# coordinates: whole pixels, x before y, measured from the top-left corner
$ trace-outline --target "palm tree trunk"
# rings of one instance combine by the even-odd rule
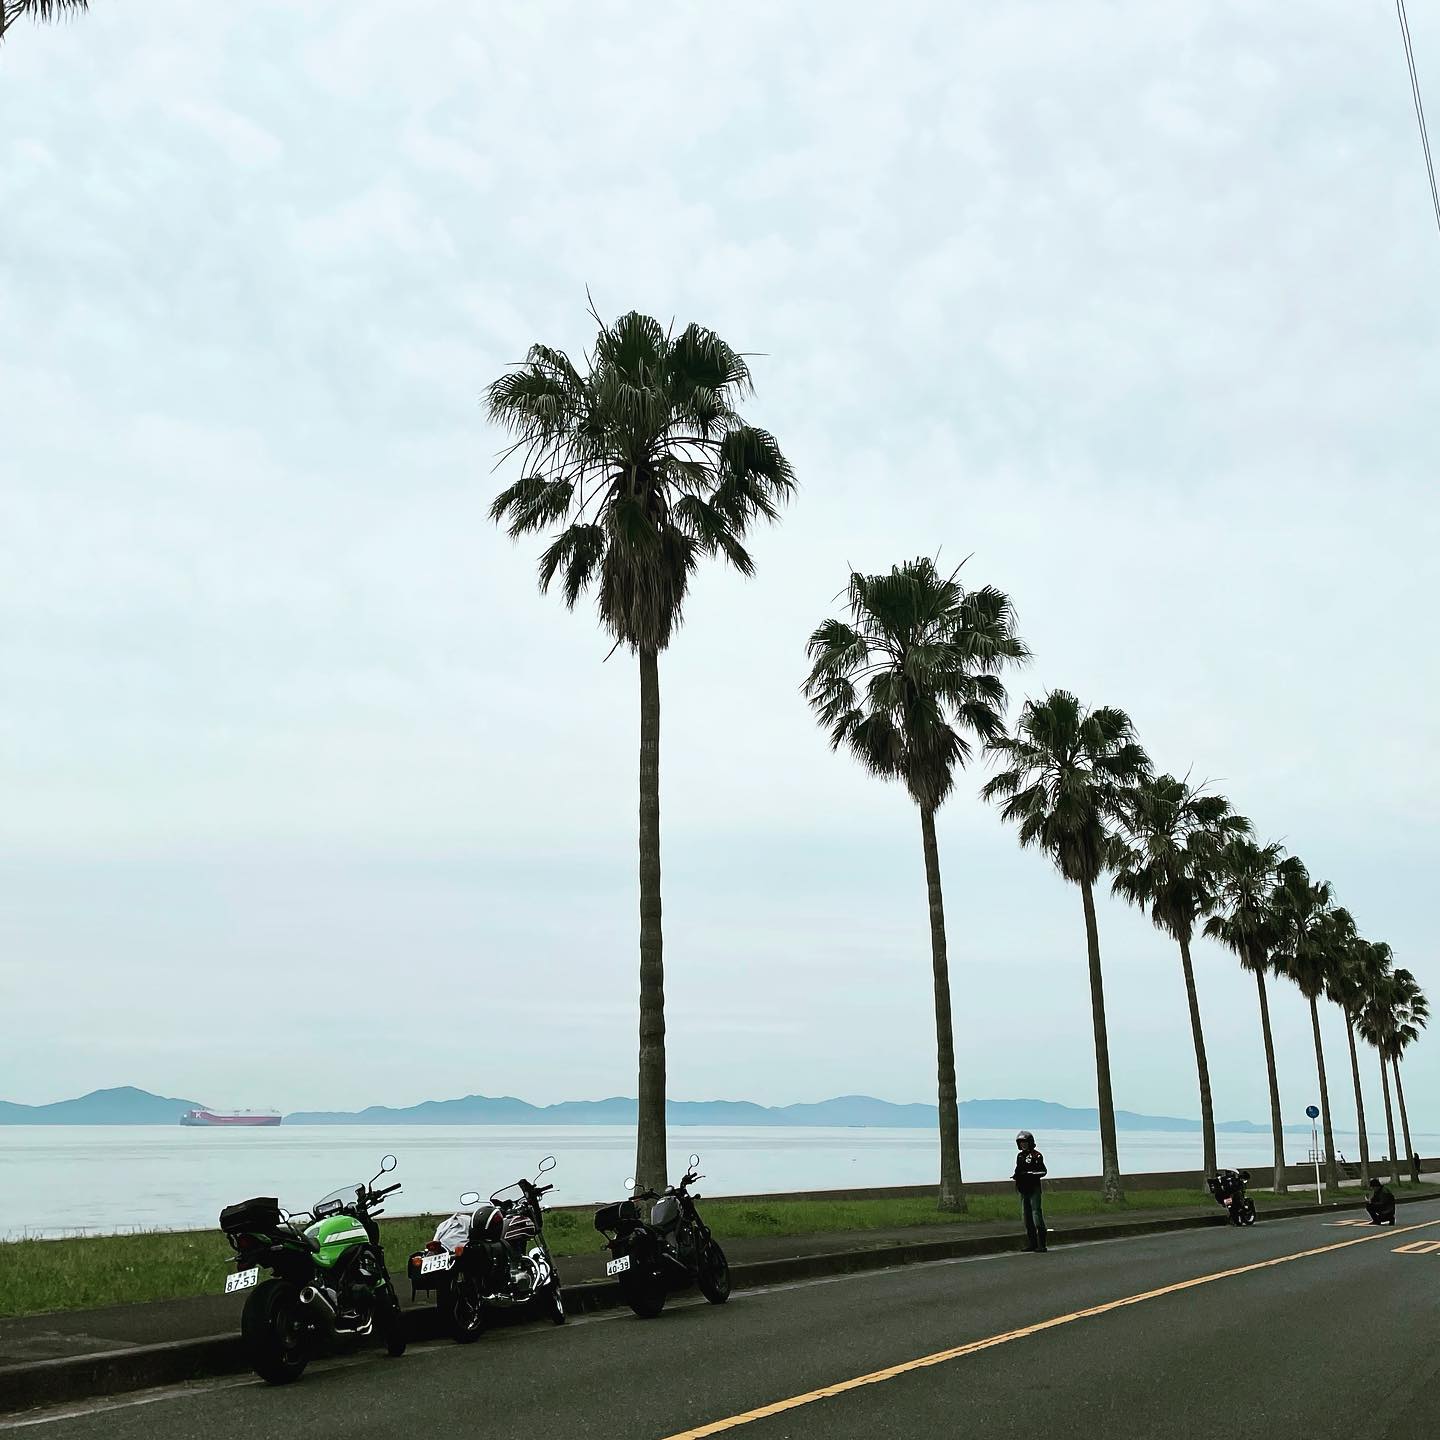
[[[1406,1164],[1411,1176],[1412,1182],[1419,1183],[1420,1171],[1413,1149],[1401,1077],[1399,1057],[1392,1057],[1395,1078],[1396,1092],[1401,1117],[1403,1137],[1405,1148]]]
[[[1091,883],[1087,880],[1081,882],[1086,931],[1097,1076],[1097,1094],[1102,1156],[1102,1175],[1103,1197],[1108,1202],[1124,1202],[1118,1156],[1118,1147],[1111,1080],[1103,986],[1097,924]]]
[[[1357,1052],[1353,1026],[1350,1015],[1346,1012],[1345,1017],[1359,1132],[1359,1147],[1362,1185],[1368,1193],[1371,1176],[1369,1150]]]
[[[1399,1165],[1387,1064],[1383,1052],[1377,1052],[1379,1055],[1385,1110],[1389,1151],[1389,1160],[1392,1182],[1397,1188],[1400,1183]]]
[[[1217,1173],[1218,1160],[1211,1084],[1188,936],[1182,935],[1179,940],[1198,1075],[1204,1158],[1204,1175],[1201,1182]]]
[[[1334,1150],[1333,1130],[1316,997],[1309,997],[1314,1045],[1316,1056],[1325,1153],[1325,1185],[1332,1190],[1339,1190],[1339,1179]]]
[[[940,1181],[939,1208],[943,1211],[966,1211],[967,1205],[962,1186],[953,1028],[943,898],[933,808],[921,806],[921,816],[931,939],[937,1048],[938,1103],[940,1143]]]
[[[639,822],[640,954],[640,1009],[636,1181],[639,1188],[663,1191],[667,1182],[666,1137],[666,1083],[663,952],[659,815],[659,752],[660,702],[657,651],[643,648],[639,654],[640,680]]]
[[[1273,1038],[1263,968],[1253,967],[1256,976],[1268,1075],[1274,1156],[1274,1194],[1287,1193],[1285,1157],[1282,1116]]]

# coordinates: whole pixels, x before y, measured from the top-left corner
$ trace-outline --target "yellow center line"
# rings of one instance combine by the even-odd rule
[[[1350,1239],[1205,1275],[1064,1314],[1027,1326],[937,1352],[781,1400],[671,1435],[665,1440],[699,1440],[819,1401],[999,1346],[1058,1327],[1210,1283],[1413,1231],[1440,1225],[1439,1219]]]

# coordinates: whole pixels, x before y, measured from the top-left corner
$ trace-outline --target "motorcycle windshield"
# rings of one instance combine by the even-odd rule
[[[312,1211],[318,1214],[355,1204],[357,1191],[364,1188],[363,1182],[358,1182],[330,1192],[315,1202]]]

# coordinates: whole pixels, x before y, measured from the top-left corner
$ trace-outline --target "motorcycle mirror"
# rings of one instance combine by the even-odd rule
[[[624,1183],[624,1188],[628,1191],[634,1192],[636,1185],[635,1178],[633,1177],[627,1177]]]
[[[460,1206],[473,1206],[479,1204],[481,1198],[478,1192],[472,1191],[463,1192],[459,1199]]]
[[[550,1155],[542,1159],[539,1165],[538,1172],[542,1174],[547,1172],[555,1167],[556,1162],[554,1156]]]
[[[380,1170],[382,1174],[387,1173],[395,1169],[397,1164],[396,1158],[394,1154],[386,1154],[382,1159]]]
[[[697,1167],[700,1162],[700,1158],[698,1154],[692,1153],[689,1158],[689,1167],[692,1171]]]

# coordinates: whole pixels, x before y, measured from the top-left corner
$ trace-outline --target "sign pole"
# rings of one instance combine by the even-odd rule
[[[1312,1156],[1315,1168],[1315,1182],[1317,1198],[1317,1206],[1323,1206],[1321,1181],[1318,1133],[1315,1121],[1320,1113],[1318,1107],[1311,1105],[1306,1107],[1306,1114],[1312,1121]]]

